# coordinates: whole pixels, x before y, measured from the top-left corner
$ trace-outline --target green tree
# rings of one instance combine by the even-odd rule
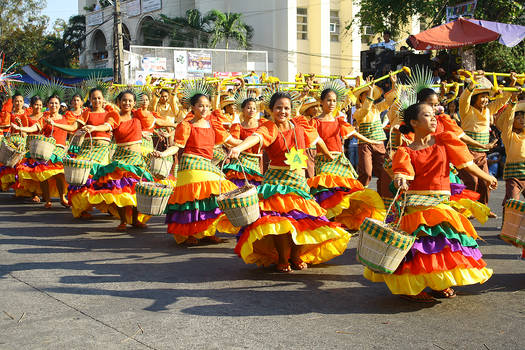
[[[26,25],[30,24],[36,20],[39,24],[42,19],[41,10],[46,7],[46,0],[0,0],[0,37],[8,36],[13,32],[17,30],[24,29]],[[46,16],[46,22],[49,20]]]
[[[170,46],[181,47],[189,47],[204,48],[208,46],[208,42],[211,30],[212,18],[210,15],[202,15],[200,11],[196,9],[191,9],[186,12],[186,17],[176,17],[174,18],[163,15],[144,25],[144,45],[160,46],[164,38],[168,37],[170,41]]]
[[[428,26],[444,23],[446,14],[445,7],[455,5],[465,0],[406,0],[402,1],[392,0],[358,0],[361,8],[356,17],[359,20],[349,24],[346,29],[359,22],[361,27],[370,26],[376,32],[390,30],[395,36],[399,34],[405,24],[409,22],[414,15],[420,16],[422,20],[422,31]],[[524,71],[525,61],[525,47],[523,42],[514,48],[508,48],[498,43],[494,42],[475,46],[478,66],[488,70],[510,71],[511,70]],[[508,0],[478,0],[474,16],[478,19],[515,24],[525,24],[525,12],[523,2]]]
[[[224,13],[217,10],[213,10],[210,12],[214,24],[210,44],[213,49],[220,43],[224,43],[226,49],[228,49],[231,41],[236,42],[240,48],[249,48],[251,39],[253,35],[253,28],[242,21],[242,13]]]

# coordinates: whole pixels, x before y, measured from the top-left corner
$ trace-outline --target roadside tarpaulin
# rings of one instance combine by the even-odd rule
[[[410,36],[407,40],[411,47],[418,50],[435,50],[456,48],[493,41],[498,39],[500,34],[492,30],[485,28],[460,17],[458,20],[450,22]]]
[[[78,69],[58,67],[50,64],[47,61],[43,60],[40,63],[56,71],[68,76],[82,78],[89,78],[94,76],[101,77],[113,77],[113,68],[87,69]]]
[[[525,26],[519,25],[502,23],[482,20],[473,19],[469,19],[469,21],[476,24],[500,34],[499,43],[500,43],[508,47],[513,47],[519,44],[523,40],[525,39]]]

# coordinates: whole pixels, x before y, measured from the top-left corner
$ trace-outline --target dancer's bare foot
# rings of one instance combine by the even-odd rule
[[[39,196],[37,195],[36,195],[32,197],[32,201],[35,203],[39,203],[41,201]]]

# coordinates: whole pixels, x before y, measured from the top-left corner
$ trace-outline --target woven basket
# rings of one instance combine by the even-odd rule
[[[511,244],[520,247],[525,247],[525,202],[513,199],[511,199],[506,202],[505,207],[505,211],[504,220],[500,236],[502,239]]]
[[[256,221],[260,216],[259,201],[256,187],[250,184],[246,184],[245,186],[223,194],[219,195],[217,199],[218,206],[226,215],[233,226],[239,227],[248,225]]]
[[[29,145],[29,151],[32,158],[39,160],[48,161],[51,157],[54,151],[56,146],[56,142],[54,138],[48,137],[41,135],[34,135],[32,139],[30,140]]]
[[[8,167],[13,167],[20,162],[23,158],[25,153],[23,148],[17,147],[13,144],[10,145],[6,139],[4,139],[0,146],[0,163]]]
[[[223,147],[221,146],[217,147],[216,146],[213,150],[213,155],[212,164],[216,166],[225,160],[227,156],[227,154]]]
[[[78,131],[74,133],[70,140],[69,144],[70,146],[81,147],[84,141],[86,134],[87,133],[82,131]]]
[[[161,179],[166,178],[170,175],[170,171],[172,167],[173,163],[173,162],[166,158],[156,157],[150,155],[149,162],[149,170],[152,175],[156,177]]]
[[[168,202],[170,197],[174,189],[169,186],[153,182],[141,182],[136,184],[135,188],[137,200],[137,210],[143,214],[152,215],[163,215]]]
[[[412,246],[415,241],[415,237],[411,236],[404,232],[396,230],[391,226],[375,219],[366,218],[360,228],[360,233],[357,251],[357,260],[372,270],[377,272],[390,274],[394,273]]]
[[[85,185],[89,177],[91,170],[93,167],[93,160],[83,160],[71,158],[65,158],[63,161],[65,178],[67,183],[71,185],[80,186]]]

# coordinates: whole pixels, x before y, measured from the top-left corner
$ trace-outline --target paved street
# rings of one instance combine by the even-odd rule
[[[352,240],[346,253],[326,264],[286,275],[244,264],[233,252],[234,238],[223,244],[185,248],[177,246],[165,232],[164,217],[153,218],[147,231],[114,232],[117,222],[99,213],[93,221],[86,223],[73,219],[69,211],[58,207],[47,211],[28,202],[12,199],[10,193],[0,193],[0,349],[239,349],[243,348],[316,349],[525,349],[525,261],[518,260],[519,250],[498,239],[500,219],[490,220],[484,227],[475,223],[485,241],[479,243],[488,265],[494,269],[495,275],[485,284],[457,288],[459,297],[431,306],[410,303],[390,294],[384,285],[370,283],[362,277],[362,266],[355,261],[357,238]],[[491,205],[499,215],[505,184],[501,181],[499,189],[491,198]]]

